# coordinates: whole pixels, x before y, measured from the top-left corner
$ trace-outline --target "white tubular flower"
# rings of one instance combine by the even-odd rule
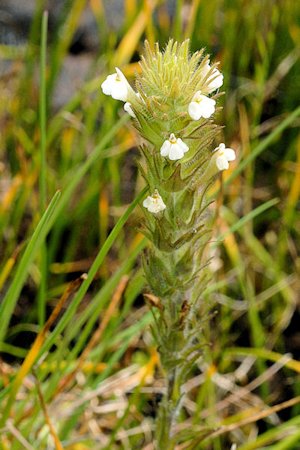
[[[151,213],[156,214],[162,211],[166,208],[166,206],[162,199],[162,198],[159,193],[158,190],[155,189],[154,193],[150,196],[147,197],[143,202],[143,206]]]
[[[229,163],[230,161],[234,161],[236,158],[235,152],[234,150],[230,148],[226,148],[224,143],[222,143],[214,150],[216,158],[215,160],[217,168],[221,171],[223,170],[227,170],[229,167]]]
[[[197,91],[193,97],[192,100],[189,104],[188,108],[188,112],[190,116],[193,120],[198,120],[202,117],[208,119],[215,111],[215,109],[216,101],[202,94],[201,95],[201,91]]]
[[[181,159],[184,155],[189,149],[189,148],[180,138],[176,138],[174,134],[172,133],[169,138],[170,139],[165,140],[162,146],[161,147],[160,152],[161,156],[166,157],[167,157],[171,160],[177,160]]]
[[[112,96],[112,98],[126,102],[128,98],[128,93],[132,89],[123,73],[122,73],[120,69],[116,68],[116,73],[109,75],[106,79],[101,85],[102,90],[104,94]]]
[[[131,103],[130,102],[126,102],[124,105],[124,109],[131,117],[136,118],[136,116],[131,106]]]
[[[224,78],[220,71],[216,68],[214,68],[211,75],[208,77],[207,82],[206,88],[208,91],[208,93],[212,92],[217,89],[221,87],[223,84],[223,78]],[[203,76],[204,78],[211,69],[211,65],[207,62],[203,69]]]

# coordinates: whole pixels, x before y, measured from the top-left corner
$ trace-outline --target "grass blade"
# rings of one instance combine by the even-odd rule
[[[40,174],[39,178],[40,198],[40,214],[42,215],[45,210],[47,201],[47,181],[46,144],[46,110],[47,106],[46,103],[47,99],[46,94],[46,61],[47,39],[48,13],[49,12],[45,11],[42,20],[41,39],[40,60],[40,81],[39,104],[40,134]],[[45,243],[41,246],[41,274],[39,291],[38,296],[38,309],[37,307],[39,325],[41,326],[45,323],[46,310],[46,300],[47,278],[47,249]]]
[[[244,160],[240,161],[238,165],[232,174],[224,181],[224,185],[228,185],[236,178],[239,173],[241,173],[246,166],[263,152],[275,139],[279,137],[282,132],[289,126],[293,123],[293,122],[300,114],[300,107],[298,107],[279,125],[263,140],[256,146]]]
[[[99,251],[88,273],[86,278],[65,313],[59,322],[41,350],[40,355],[47,350],[49,350],[55,341],[57,337],[71,320],[77,308],[87,291],[106,256],[130,215],[137,205],[142,199],[147,191],[148,188],[144,188],[135,199],[120,218],[106,240],[104,244]]]
[[[4,341],[3,340],[9,324],[11,316],[13,312],[20,293],[26,279],[30,266],[41,247],[46,237],[54,222],[54,211],[56,210],[61,193],[58,191],[52,199],[48,207],[37,226],[29,242],[17,268],[14,278],[4,298],[0,307],[0,316],[1,320],[0,327],[0,342]]]
[[[241,228],[247,223],[252,220],[256,217],[261,214],[268,209],[275,205],[279,202],[279,199],[274,198],[276,199],[271,199],[271,200],[264,203],[251,211],[245,216],[243,217],[232,225],[226,232],[220,235],[219,236],[216,241],[212,246],[214,248],[218,246],[224,239],[227,236],[232,233],[233,233]]]

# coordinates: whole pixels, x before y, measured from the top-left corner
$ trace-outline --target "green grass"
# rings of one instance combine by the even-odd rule
[[[47,131],[46,127],[47,113],[46,71],[47,36],[48,24],[48,13],[45,11],[42,21],[40,55],[40,84],[39,107],[40,135],[40,174],[39,181],[40,203],[40,214],[42,215],[46,207],[47,201],[47,172],[46,149]],[[44,325],[46,314],[46,301],[47,279],[47,245],[44,243],[41,249],[41,276],[39,289],[38,308],[38,318],[40,326]]]
[[[0,108],[1,137],[0,244],[0,348],[2,355],[0,362],[0,448],[16,450],[27,448],[118,449],[151,448],[153,423],[162,386],[162,375],[150,328],[153,318],[142,296],[146,286],[142,272],[140,255],[147,244],[138,231],[141,215],[137,206],[145,194],[143,182],[136,174],[135,137],[121,105],[100,94],[100,84],[115,65],[122,67],[130,80],[137,69],[136,56],[142,49],[144,38],[164,44],[171,37],[180,40],[190,36],[192,51],[203,47],[221,62],[226,92],[218,121],[224,125],[224,143],[237,150],[238,159],[232,170],[217,186],[217,229],[213,246],[218,267],[204,297],[216,304],[207,331],[210,343],[208,361],[199,363],[186,387],[188,399],[181,425],[182,448],[210,450],[229,449],[234,442],[239,450],[261,449],[296,450],[300,448],[299,424],[300,362],[296,360],[297,341],[299,274],[299,207],[300,185],[299,97],[300,87],[299,65],[300,9],[296,2],[289,0],[252,2],[240,0],[177,2],[174,19],[168,15],[165,1],[154,3],[155,15],[147,2],[126,2],[124,20],[118,32],[109,28],[101,2],[91,2],[99,33],[100,47],[94,54],[86,79],[60,111],[51,108],[60,74],[86,1],[69,1],[56,27],[47,33],[47,15],[43,13],[43,2],[38,2],[28,44],[18,47],[0,45],[0,58],[10,63],[10,77],[0,77],[2,96]],[[205,440],[190,442],[191,422],[193,427]],[[34,76],[37,68],[40,74],[39,87]]]

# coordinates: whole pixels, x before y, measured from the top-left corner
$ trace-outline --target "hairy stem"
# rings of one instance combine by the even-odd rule
[[[159,408],[156,431],[156,450],[172,450],[175,448],[176,442],[174,438],[176,425],[179,417],[182,403],[181,400],[182,396],[180,390],[180,381],[181,377],[178,368],[174,367],[167,375],[167,387],[166,392],[160,404]]]

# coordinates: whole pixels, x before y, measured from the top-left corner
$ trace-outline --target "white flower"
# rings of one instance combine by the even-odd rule
[[[189,149],[189,148],[180,138],[176,138],[174,134],[172,133],[169,138],[170,139],[165,140],[160,150],[160,154],[165,157],[169,157],[170,160],[177,160],[181,159],[184,155]]]
[[[235,152],[233,149],[229,148],[225,148],[225,145],[226,144],[222,143],[214,150],[216,159],[215,160],[217,168],[221,171],[223,170],[227,170],[229,167],[229,163],[230,161],[234,161],[236,158]]]
[[[136,116],[133,110],[130,102],[126,102],[124,105],[124,109],[131,117],[135,118]]]
[[[156,214],[162,211],[166,208],[166,206],[162,199],[162,198],[157,190],[155,189],[154,193],[152,195],[147,197],[143,202],[143,206],[150,212],[154,214]]]
[[[216,68],[214,68],[211,74],[208,78],[206,82],[207,82],[206,87],[208,93],[212,92],[217,89],[221,87],[223,84],[223,78],[224,78],[220,71]],[[203,76],[204,78],[207,74],[211,69],[209,62],[208,61],[205,66],[204,66],[202,70],[203,72]]]
[[[120,69],[116,68],[116,73],[109,75],[106,79],[101,85],[102,90],[104,94],[113,96],[112,98],[126,102],[128,98],[128,93],[132,89],[128,82],[126,78],[123,74]]]
[[[189,104],[188,108],[188,112],[190,116],[193,120],[198,120],[202,117],[207,119],[208,118],[215,112],[215,107],[216,101],[202,94],[201,95],[201,91],[197,91],[193,97],[191,102]]]

